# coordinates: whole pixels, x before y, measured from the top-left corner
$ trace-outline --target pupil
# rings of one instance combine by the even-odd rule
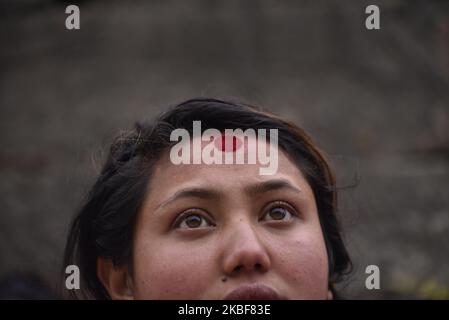
[[[272,210],[271,214],[272,218],[276,220],[280,220],[284,218],[286,214],[284,209],[280,208],[276,208]]]
[[[187,217],[186,223],[188,226],[193,228],[198,227],[201,225],[201,218],[199,216],[195,215],[190,215],[192,216]]]

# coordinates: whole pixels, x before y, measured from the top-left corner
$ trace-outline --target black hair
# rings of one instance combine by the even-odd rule
[[[72,290],[72,298],[110,299],[109,294],[97,276],[97,259],[101,257],[109,259],[116,265],[132,264],[133,235],[136,217],[146,196],[154,165],[165,151],[176,142],[170,141],[170,133],[177,128],[183,128],[192,133],[193,121],[201,121],[202,131],[211,128],[220,130],[229,129],[278,129],[278,145],[303,173],[314,193],[329,260],[329,287],[335,298],[339,297],[333,285],[352,269],[351,260],[344,244],[337,215],[337,194],[335,178],[328,161],[320,150],[306,133],[294,123],[250,105],[214,99],[201,98],[189,100],[169,108],[152,122],[137,123],[133,130],[116,138],[111,145],[108,157],[83,206],[72,222],[65,249],[64,266],[75,264],[80,268],[81,281],[81,290]]]

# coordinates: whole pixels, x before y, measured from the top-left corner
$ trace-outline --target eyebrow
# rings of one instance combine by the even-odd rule
[[[257,184],[245,187],[245,192],[250,195],[254,196],[273,191],[285,189],[296,192],[297,193],[301,193],[301,190],[293,185],[287,180],[283,179],[274,179],[266,181]]]
[[[201,187],[188,187],[183,189],[179,190],[173,195],[169,198],[157,206],[156,210],[157,209],[164,207],[171,203],[183,198],[196,198],[210,200],[215,200],[219,199],[223,195],[220,192],[213,190]],[[244,188],[244,192],[252,196],[255,196],[272,191],[287,189],[293,191],[297,193],[301,193],[301,190],[291,184],[288,180],[282,179],[274,179],[248,186]]]
[[[189,187],[177,191],[176,193],[160,204],[159,204],[157,208],[165,207],[167,205],[171,203],[183,198],[196,198],[210,200],[215,200],[219,198],[220,198],[221,194],[219,192],[212,190],[200,187]]]

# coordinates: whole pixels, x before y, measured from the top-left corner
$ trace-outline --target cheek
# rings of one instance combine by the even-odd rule
[[[288,290],[295,299],[326,299],[328,288],[328,259],[324,241],[320,232],[303,232],[296,235],[293,241],[285,242],[280,250],[278,250],[278,258],[274,257],[278,268],[284,278],[284,282],[289,286]]]
[[[213,275],[213,262],[212,251],[203,245],[165,241],[163,242],[148,241],[135,244],[134,264],[134,294],[136,299],[199,299],[210,284],[209,278]]]

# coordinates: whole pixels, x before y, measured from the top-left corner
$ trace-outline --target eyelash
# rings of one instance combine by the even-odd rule
[[[278,200],[280,201],[271,202],[271,203],[267,205],[265,210],[263,210],[263,213],[261,217],[262,218],[269,214],[271,210],[277,208],[281,208],[287,211],[292,217],[293,218],[299,218],[299,215],[294,207],[286,202],[282,201]],[[273,221],[279,221],[277,220],[270,220]],[[281,221],[285,221],[283,220],[278,220]]]
[[[188,216],[197,216],[206,221],[211,226],[216,226],[209,219],[207,214],[203,213],[205,210],[197,208],[192,208],[180,214],[173,224],[173,228],[178,229]],[[286,202],[282,201],[274,201],[265,206],[266,209],[262,210],[263,213],[259,219],[259,221],[268,214],[270,213],[270,210],[277,208],[281,208],[285,210],[294,218],[299,218],[299,215],[294,207]],[[201,227],[196,228],[185,228],[187,229],[200,229]],[[268,220],[271,221],[285,221],[283,220]]]
[[[193,209],[188,209],[188,210],[181,213],[175,221],[173,225],[174,228],[180,228],[181,223],[184,222],[187,217],[192,216],[198,216],[203,219],[207,220],[207,221],[210,225],[214,226],[214,224],[210,222],[210,220],[211,219],[207,218],[207,214],[201,212],[204,212],[204,210],[197,208],[191,208]],[[198,229],[196,228],[189,228],[192,229]]]

